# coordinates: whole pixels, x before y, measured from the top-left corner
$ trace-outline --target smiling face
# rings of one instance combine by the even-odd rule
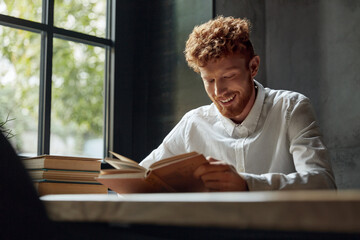
[[[223,116],[229,118],[236,123],[241,123],[246,117],[250,111],[255,101],[255,91],[253,79],[257,73],[260,61],[260,57],[256,56],[251,59],[247,65],[247,59],[240,54],[234,54],[224,57],[219,60],[210,61],[206,66],[199,68],[206,92]]]

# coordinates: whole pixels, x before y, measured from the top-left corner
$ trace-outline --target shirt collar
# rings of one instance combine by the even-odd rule
[[[265,96],[265,92],[264,88],[260,83],[255,80],[254,81],[256,87],[257,86],[258,92],[257,90],[257,95],[253,106],[248,115],[241,124],[236,124],[230,119],[225,117],[217,110],[218,117],[219,117],[224,127],[226,132],[231,136],[233,136],[233,134],[237,127],[241,126],[246,128],[248,130],[249,134],[252,134],[255,130],[260,117],[261,112]]]

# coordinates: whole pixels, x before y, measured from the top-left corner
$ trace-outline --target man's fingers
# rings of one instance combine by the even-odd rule
[[[235,168],[231,165],[225,163],[225,162],[221,161],[208,157],[208,162],[200,166],[196,169],[194,173],[194,177],[201,179],[205,187],[210,191],[247,191],[248,189],[246,181],[237,173]]]
[[[206,159],[208,160],[206,161],[212,162],[216,162],[220,161],[216,159],[208,156]]]
[[[229,169],[225,171],[220,171],[208,172],[204,173],[199,177],[202,181],[203,182],[205,187],[210,191],[247,191],[248,189],[246,181],[239,175],[235,172],[234,172],[230,169]],[[215,166],[209,165],[210,167],[214,167]],[[218,165],[216,169],[220,168],[219,167]]]
[[[205,163],[197,168],[194,173],[194,177],[199,178],[200,178],[205,174],[216,172],[222,172],[230,170],[229,165],[225,165],[221,164],[222,165],[207,163]]]
[[[211,163],[211,164],[218,165],[227,165],[227,163],[223,161],[221,161],[211,157],[207,157],[207,159],[206,157],[207,161]]]
[[[232,176],[230,175],[233,174],[229,171],[223,171],[219,172],[210,172],[202,175],[201,178],[204,182],[209,181],[220,181],[218,180],[225,181],[230,181]]]
[[[206,181],[208,182],[204,182],[204,186],[211,192],[212,191],[229,191],[231,188],[230,183],[226,182],[212,181]]]

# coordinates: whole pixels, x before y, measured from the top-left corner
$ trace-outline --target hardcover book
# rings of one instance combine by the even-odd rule
[[[109,189],[105,186],[97,183],[91,183],[73,182],[53,181],[45,180],[42,180],[38,181],[34,181],[34,186],[38,192],[38,195],[41,196],[49,194],[107,194]]]
[[[64,181],[68,181],[66,182],[72,181],[81,182],[96,183],[98,182],[94,179],[99,176],[99,171],[89,171],[69,170],[47,169],[28,169],[28,172],[30,176],[33,180],[45,180]]]
[[[26,169],[52,169],[75,170],[96,171],[100,171],[101,167],[101,160],[96,158],[92,158],[74,157],[67,156],[45,155],[41,155],[41,156],[29,158],[24,158],[22,161]]]
[[[136,162],[119,154],[111,152],[116,158],[106,159],[104,160],[116,169],[101,170],[99,177],[95,179],[117,193],[143,193],[166,192],[200,192],[205,191],[204,185],[200,179],[196,179],[193,175],[194,171],[201,165],[207,162],[207,161],[203,155],[196,152],[187,153],[164,159],[154,163],[147,169],[140,165]]]

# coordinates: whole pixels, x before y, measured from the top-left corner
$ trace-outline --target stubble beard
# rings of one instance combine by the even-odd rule
[[[237,92],[232,92],[227,95],[231,95],[230,96],[235,93],[236,97],[235,102],[231,105],[227,107],[222,105],[216,99],[212,98],[212,100],[222,115],[226,117],[231,119],[235,118],[241,114],[250,100],[253,91],[251,82],[249,82],[253,80],[250,79],[248,83],[247,88],[242,92],[237,91]]]

